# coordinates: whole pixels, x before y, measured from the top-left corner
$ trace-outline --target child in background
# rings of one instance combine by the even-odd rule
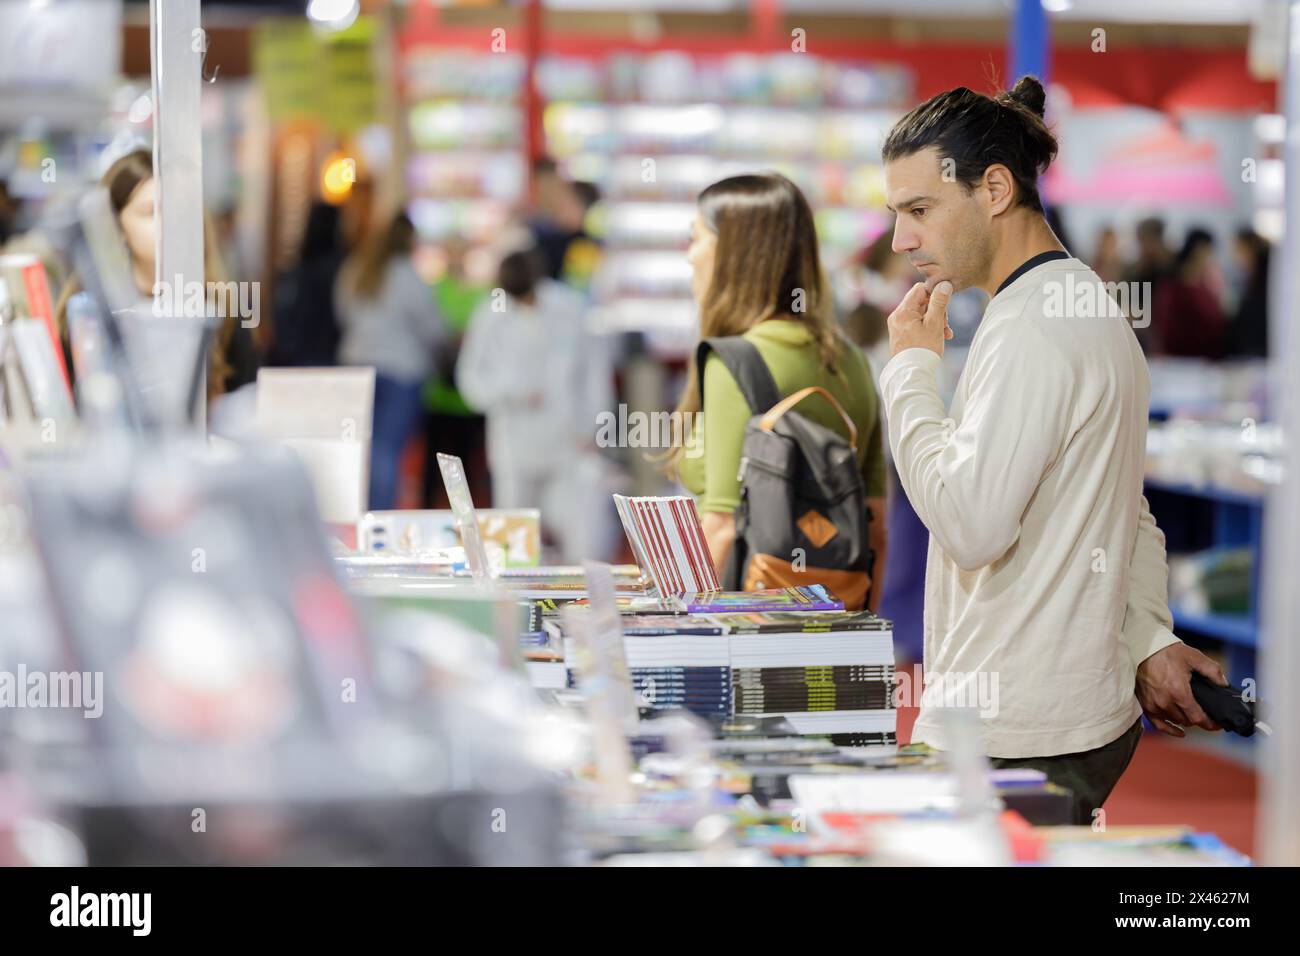
[[[609,369],[598,340],[587,331],[583,298],[565,285],[545,277],[535,249],[505,254],[498,269],[497,288],[477,306],[467,333],[456,372],[457,384],[468,403],[486,414],[493,508],[540,508],[544,527],[557,541],[563,562],[604,557],[606,527],[612,519],[612,506],[606,489],[601,488],[601,460],[595,446],[597,413],[608,406]]]

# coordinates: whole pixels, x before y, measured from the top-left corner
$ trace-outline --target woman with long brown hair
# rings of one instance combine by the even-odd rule
[[[153,298],[155,290],[156,187],[151,151],[135,149],[118,158],[101,177],[128,251],[133,283],[141,297]],[[232,313],[221,317],[209,354],[207,392],[209,401],[256,379],[258,363],[255,347],[247,328],[243,327],[238,316]],[[204,270],[208,289],[225,280],[224,269],[218,253],[215,231],[205,215]],[[68,352],[67,301],[83,287],[75,273],[69,278],[60,295],[56,315],[65,350]]]
[[[418,430],[422,416],[421,394],[425,383],[437,367],[437,356],[448,338],[430,286],[419,276],[412,259],[417,234],[407,215],[400,213],[369,237],[343,267],[336,282],[335,298],[342,334],[339,358],[342,364],[374,367],[376,372],[371,450],[370,507],[373,511],[395,508],[400,459],[407,442]]]
[[[734,176],[712,184],[700,194],[687,257],[692,267],[692,291],[699,307],[701,337],[742,336],[757,348],[783,397],[809,386],[826,388],[854,422],[858,432],[858,460],[864,479],[867,502],[875,518],[870,527],[871,545],[876,554],[873,579],[883,580],[885,543],[883,443],[876,395],[867,359],[840,334],[831,317],[831,303],[821,266],[812,211],[800,190],[786,177],[769,173]],[[670,454],[669,462],[686,488],[696,495],[713,558],[720,571],[725,567],[737,534],[734,513],[740,496],[739,462],[748,418],[767,409],[750,409],[734,377],[715,353],[705,362],[703,406],[693,363],[678,411],[685,421],[703,421],[703,430]],[[800,414],[849,438],[848,428],[837,410],[818,396],[799,405]]]

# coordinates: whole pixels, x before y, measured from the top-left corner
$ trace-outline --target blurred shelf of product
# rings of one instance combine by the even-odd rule
[[[437,240],[456,233],[475,245],[485,245],[507,222],[511,212],[525,196],[527,165],[523,149],[521,96],[526,68],[522,57],[513,53],[477,53],[418,46],[404,55],[401,72],[411,147],[406,173],[412,220],[423,238]]]
[[[60,192],[70,192],[97,176],[97,158],[119,133],[134,128],[142,138],[151,134],[152,114],[148,85],[125,83],[121,75],[121,4],[70,2],[40,12],[35,4],[0,3],[0,176],[13,196],[42,202]]]
[[[607,331],[643,332],[651,352],[678,359],[689,349],[694,313],[685,254],[696,195],[711,182],[736,173],[775,169],[799,183],[815,207],[826,268],[832,271],[887,226],[879,145],[912,96],[912,73],[901,67],[838,62],[810,55],[695,55],[671,51],[586,57],[544,56],[538,61],[536,84],[543,103],[544,149],[568,178],[595,183],[603,200],[593,209],[589,229],[604,242],[604,255],[591,285],[596,325]],[[458,231],[479,246],[493,239],[526,199],[527,170],[523,144],[525,63],[522,55],[415,46],[406,52],[402,72],[413,149],[407,171],[412,219],[425,238],[436,239]]]
[[[597,225],[605,244],[605,256],[591,286],[599,323],[611,331],[642,331],[652,353],[679,358],[690,349],[695,312],[689,289],[690,270],[684,258],[696,195],[714,180],[740,173],[774,168],[803,187],[815,209],[826,269],[833,270],[887,226],[879,145],[911,94],[911,75],[905,69],[840,63],[804,54],[695,56],[679,52],[611,55],[602,62],[568,57],[546,58],[538,69],[538,83],[546,105],[544,120],[546,148],[571,178],[596,182],[603,196]]]
[[[1271,490],[1282,482],[1283,437],[1279,424],[1265,420],[1266,367],[1260,362],[1214,364],[1187,360],[1152,360],[1152,421],[1148,435],[1146,489],[1153,513],[1167,538],[1169,554],[1169,598],[1176,631],[1221,642],[1224,665],[1233,681],[1253,674],[1255,652],[1260,642],[1260,579],[1264,506]]]
[[[1151,382],[1150,411],[1152,418],[1163,419],[1177,412],[1198,413],[1210,412],[1216,414],[1227,407],[1240,407],[1243,417],[1261,418],[1269,388],[1267,363],[1262,360],[1245,360],[1217,362],[1195,359],[1152,356],[1147,360]]]

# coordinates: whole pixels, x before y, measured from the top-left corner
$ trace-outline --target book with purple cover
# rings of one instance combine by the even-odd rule
[[[738,592],[734,591],[701,592],[683,596],[687,614],[777,611],[843,611],[843,602],[835,598],[821,585],[803,586]]]

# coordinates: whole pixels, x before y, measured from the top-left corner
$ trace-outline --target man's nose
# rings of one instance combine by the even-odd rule
[[[904,254],[920,246],[916,237],[909,231],[904,228],[900,222],[895,227],[893,239],[891,248],[895,253]]]

